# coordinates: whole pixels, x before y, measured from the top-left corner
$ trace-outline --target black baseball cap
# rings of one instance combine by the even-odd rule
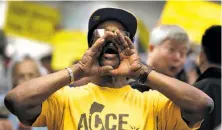
[[[93,46],[91,44],[93,43],[90,43],[92,38],[93,32],[97,27],[100,24],[104,22],[109,20],[113,20],[121,23],[126,29],[130,34],[130,38],[132,41],[134,37],[137,29],[137,21],[135,16],[129,12],[125,10],[116,8],[103,8],[96,10],[91,16],[89,20],[88,27],[88,45],[89,47]]]

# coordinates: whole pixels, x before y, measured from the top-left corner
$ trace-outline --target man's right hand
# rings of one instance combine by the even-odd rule
[[[102,37],[96,40],[96,41],[85,53],[82,58],[76,65],[79,70],[78,78],[88,77],[94,75],[103,75],[107,73],[109,71],[113,69],[113,67],[111,66],[100,66],[98,62],[98,58],[101,52],[105,42],[107,39],[111,39],[115,37],[115,34],[111,32],[106,32],[106,34]]]
[[[68,73],[67,74],[67,70],[64,69],[57,72],[37,78],[31,80],[23,83],[19,85],[14,89],[9,92],[6,96],[4,100],[5,105],[10,111],[11,112],[16,115],[23,124],[31,126],[39,115],[41,114],[42,103],[58,90],[67,85],[70,83],[70,77]],[[98,58],[104,45],[106,40],[108,39],[112,39],[115,37],[115,33],[107,32],[103,37],[98,39],[94,42],[93,46],[88,49],[82,58],[78,63],[71,66],[69,67],[71,68],[73,72],[75,82],[76,81],[84,77],[89,77],[93,75],[102,75],[106,73],[110,70],[112,70],[112,66],[100,66],[98,62]]]

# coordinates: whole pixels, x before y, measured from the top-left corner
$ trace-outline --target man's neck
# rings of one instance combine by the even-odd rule
[[[201,66],[200,67],[201,73],[205,72],[207,69],[212,67],[217,68],[221,68],[221,66],[216,64],[206,63]]]
[[[148,64],[146,65],[149,65],[153,66],[153,61],[152,63],[151,57],[148,57],[148,59],[146,63]]]
[[[128,85],[127,81],[125,77],[120,77],[104,76],[96,76],[92,78],[91,82],[99,86],[104,87],[116,88],[120,88],[124,86]]]

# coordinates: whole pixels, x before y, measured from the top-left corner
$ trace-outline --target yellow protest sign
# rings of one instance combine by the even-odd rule
[[[221,25],[221,6],[218,4],[212,2],[202,1],[168,1],[165,5],[165,6],[162,13],[160,21],[161,24],[175,24],[180,26],[184,28],[188,33],[191,40],[196,43],[200,43],[201,42],[201,38],[205,30],[212,25],[215,24]]]
[[[47,42],[51,42],[51,39],[55,32],[55,28],[59,22],[60,17],[59,13],[56,9],[43,5],[31,2],[23,1],[9,1],[8,3],[8,7],[6,17],[6,21],[4,27],[4,31],[5,31],[7,35],[13,35],[20,36],[40,41]]]
[[[138,28],[137,26],[138,32],[137,30],[138,34],[138,40],[139,48],[139,52],[146,52],[148,48],[149,40],[149,32],[146,26],[142,20],[138,20]]]
[[[59,31],[61,32],[57,32],[52,42],[53,47],[53,51],[52,68],[55,70],[59,70],[69,66],[72,65],[73,62],[77,60],[80,60],[84,53],[88,47],[87,41],[87,37],[86,33],[78,31]]]

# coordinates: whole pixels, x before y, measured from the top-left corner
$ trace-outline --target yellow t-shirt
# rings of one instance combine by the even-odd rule
[[[47,126],[49,130],[191,130],[186,124],[181,117],[180,109],[175,105],[168,99],[163,95],[157,91],[151,90],[147,92],[142,93],[134,89],[129,86],[122,87],[117,89],[105,87],[100,87],[90,83],[88,85],[76,88],[72,88],[66,87],[56,92],[45,101],[43,102],[42,107],[42,112],[32,126]],[[197,129],[200,125],[199,123],[196,125]]]

